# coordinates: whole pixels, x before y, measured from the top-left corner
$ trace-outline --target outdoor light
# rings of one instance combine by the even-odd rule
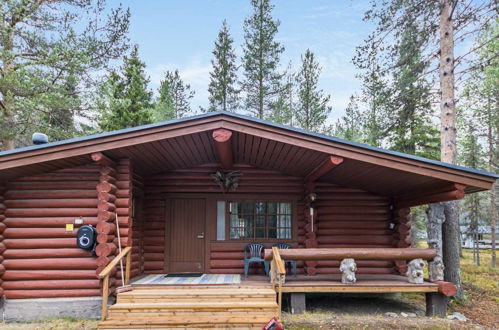
[[[308,196],[310,210],[311,224],[311,232],[314,232],[314,210],[315,202],[317,198],[317,195],[314,193],[310,193]]]

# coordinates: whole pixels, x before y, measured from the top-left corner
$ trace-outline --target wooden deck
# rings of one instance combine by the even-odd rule
[[[358,274],[356,283],[352,285],[341,284],[341,275],[326,275],[306,276],[302,275],[292,276],[286,276],[286,280],[283,286],[283,293],[299,292],[304,293],[310,292],[365,293],[400,292],[438,292],[438,285],[434,283],[428,282],[421,284],[412,284],[407,281],[407,277],[398,275],[376,275]],[[268,276],[257,276],[253,275],[243,279],[241,284],[248,285],[262,285],[269,282]]]
[[[422,293],[429,292],[438,292],[438,284],[425,281],[423,284],[412,284],[407,281],[407,277],[399,275],[391,275],[387,274],[379,275],[357,274],[357,282],[352,285],[341,284],[341,275],[318,275],[314,276],[298,275],[296,277],[291,275],[286,276],[286,280],[283,286],[283,293],[301,292],[299,293],[316,292],[359,293],[418,292]],[[214,284],[210,286],[235,287],[233,288],[252,287],[271,288],[269,277],[261,275],[249,275],[247,279],[242,275],[240,284]],[[175,285],[156,284],[152,285],[135,285],[132,280],[132,284],[137,287],[147,287],[152,289],[159,287],[174,287]],[[180,286],[195,288],[196,285]]]

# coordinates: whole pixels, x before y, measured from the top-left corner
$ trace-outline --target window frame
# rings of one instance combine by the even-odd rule
[[[247,198],[237,197],[224,199],[226,203],[225,208],[225,241],[250,243],[251,242],[275,242],[292,243],[296,241],[298,228],[297,223],[297,203],[296,199],[292,198],[276,198],[262,196],[262,197]],[[249,202],[253,203],[262,202],[269,203],[273,202],[278,203],[291,203],[291,238],[255,238],[257,237],[250,238],[231,238],[230,232],[231,228],[230,221],[230,202],[236,202],[240,203]],[[269,214],[265,213],[265,217]],[[265,228],[267,230],[267,223]],[[252,228],[255,230],[256,226]]]

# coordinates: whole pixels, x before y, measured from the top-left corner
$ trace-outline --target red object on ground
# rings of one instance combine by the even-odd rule
[[[263,326],[262,330],[280,330],[284,329],[284,328],[281,322],[276,318],[272,318],[267,324]]]

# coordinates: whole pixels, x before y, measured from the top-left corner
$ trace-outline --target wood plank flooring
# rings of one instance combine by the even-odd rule
[[[269,285],[253,286],[137,286],[131,291],[118,294],[116,304],[110,307],[107,319],[99,323],[99,329],[144,329],[191,328],[219,328],[260,329],[273,317],[277,316],[278,310],[275,291]]]

